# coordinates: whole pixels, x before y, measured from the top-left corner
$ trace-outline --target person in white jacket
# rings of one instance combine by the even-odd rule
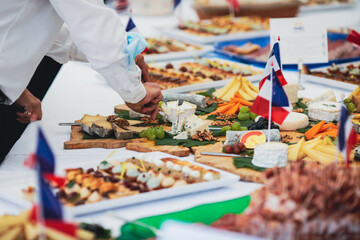
[[[42,58],[47,55],[59,62],[64,63],[70,60],[88,61],[94,70],[98,71],[108,82],[111,86],[123,99],[128,106],[136,111],[148,114],[154,119],[159,111],[158,104],[162,97],[160,89],[156,84],[148,83],[149,78],[147,67],[141,55],[136,56],[135,61],[129,62],[129,57],[126,51],[127,43],[127,34],[124,26],[114,11],[106,7],[102,0],[18,0],[14,1],[0,0],[0,104],[14,104],[25,111],[17,113],[19,122],[28,123],[31,118],[42,119],[41,102],[28,91],[26,87]]]

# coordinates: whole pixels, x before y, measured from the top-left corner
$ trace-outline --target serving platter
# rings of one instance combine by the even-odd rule
[[[321,11],[337,10],[339,9],[352,8],[356,6],[356,4],[354,1],[350,1],[346,3],[341,3],[323,4],[304,5],[303,4],[300,8],[300,12],[304,12]]]
[[[212,88],[219,88],[225,86],[232,79],[228,79],[213,81],[206,81],[193,84],[170,88],[162,90],[163,92],[174,93],[184,93],[193,91],[197,91]],[[202,55],[202,58],[211,60],[212,61],[216,61],[223,64],[226,63],[237,66],[237,67],[250,70],[256,72],[256,75],[249,76],[246,78],[252,82],[260,81],[260,75],[263,71],[263,68],[258,67],[247,64],[234,61],[226,57],[224,57],[218,54],[210,54]],[[154,63],[150,63],[149,66],[161,67],[164,68],[170,62],[175,68],[179,67],[182,63],[192,63],[196,61],[196,58],[186,58],[184,59],[171,61],[171,62],[167,61],[163,61]]]
[[[265,67],[266,61],[254,59],[246,55],[237,55],[233,53],[223,50],[224,47],[231,45],[242,46],[249,42],[250,43],[258,45],[262,48],[266,47],[269,44],[270,40],[269,36],[265,36],[261,37],[256,37],[236,40],[219,42],[214,45],[215,52],[228,56],[234,59],[239,60],[245,63],[252,64],[258,66]],[[345,58],[330,60],[326,63],[310,64],[307,66],[314,67],[318,67],[334,63],[342,63],[344,62],[360,60],[360,57],[355,57],[353,58]],[[328,33],[328,39],[331,41],[341,40],[345,40],[348,34],[340,33]],[[283,66],[288,69],[297,69],[297,65],[291,64],[284,64]]]
[[[177,196],[224,187],[229,185],[238,181],[239,177],[233,174],[204,165],[199,163],[191,162],[194,165],[200,166],[206,169],[214,170],[220,172],[220,179],[216,180],[190,184],[180,187],[170,188],[138,194],[110,200],[108,199],[93,203],[71,207],[64,207],[67,216],[76,216],[108,210],[115,208],[127,206]],[[22,189],[26,189],[30,186],[35,186],[35,177],[33,172],[28,174],[22,174],[0,182],[0,187],[2,190],[0,193],[0,198],[6,201],[11,202],[21,208],[29,208],[32,204],[22,197]],[[167,157],[174,157],[171,155],[158,152],[151,153],[147,153],[147,156],[160,159]],[[97,167],[94,165],[90,165],[86,166],[77,166],[86,168],[93,167]],[[134,153],[135,157],[138,153]],[[123,159],[119,161],[126,161]]]
[[[322,77],[314,76],[310,74],[301,74],[303,80],[304,80],[318,84],[325,85],[329,87],[337,88],[346,90],[350,91],[354,91],[358,86],[358,85],[340,81],[328,78]],[[331,66],[331,64],[329,64],[329,65],[321,67],[308,67],[310,71],[314,71],[327,72],[327,68]],[[343,67],[352,63],[355,64],[360,64],[360,61],[353,61],[355,62],[350,62],[341,64],[337,64],[337,66],[342,67]]]

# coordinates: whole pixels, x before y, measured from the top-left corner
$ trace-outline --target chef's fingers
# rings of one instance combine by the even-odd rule
[[[149,77],[149,73],[147,64],[145,63],[144,56],[141,54],[140,54],[135,57],[135,63],[138,65],[142,72],[142,81],[143,83],[148,82],[150,81]]]
[[[16,120],[21,123],[26,124],[30,122],[30,117],[29,115],[25,113],[17,112],[16,115],[17,113],[18,117]]]
[[[154,120],[155,120],[160,110],[160,108],[158,107],[151,113],[150,118]]]
[[[142,108],[141,113],[143,113],[149,115],[158,107],[158,104],[156,103],[150,103],[146,105]]]

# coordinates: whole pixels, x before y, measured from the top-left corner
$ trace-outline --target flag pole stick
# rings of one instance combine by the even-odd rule
[[[229,2],[228,1],[229,13],[229,14],[231,18],[235,18],[235,11],[231,3]]]
[[[270,141],[270,137],[271,123],[272,107],[273,84],[273,63],[272,61],[271,66],[272,66],[270,76],[270,92],[269,109],[268,126],[268,132],[267,137],[269,143]]]
[[[301,74],[303,66],[303,64],[302,59],[298,59],[298,84],[299,90],[305,90],[305,88],[301,83]]]
[[[183,27],[183,17],[182,19],[183,11],[182,2],[180,2],[178,7],[179,9],[179,13],[178,17],[180,29],[181,28]]]

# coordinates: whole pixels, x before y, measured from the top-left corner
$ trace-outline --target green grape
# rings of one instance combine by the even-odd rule
[[[354,103],[351,102],[347,104],[347,108],[350,113],[351,113],[355,110],[355,106]]]
[[[241,123],[239,122],[235,122],[234,124],[233,122],[231,129],[235,131],[238,131],[240,129],[241,125]]]
[[[157,129],[155,133],[157,139],[163,139],[165,135],[165,132],[163,130],[159,129]]]
[[[145,138],[146,136],[146,130],[142,130],[139,135],[141,138]]]
[[[248,113],[241,113],[241,111],[238,115],[238,119],[243,121],[246,120],[250,119],[250,114]]]
[[[154,134],[149,134],[151,135],[147,136],[148,139],[152,141],[155,141],[156,139],[156,135]]]
[[[240,113],[248,113],[250,109],[249,108],[248,106],[244,106],[240,108]]]
[[[252,120],[256,120],[255,119],[258,115],[252,112],[250,112],[250,117]]]
[[[345,98],[344,103],[350,103],[352,101],[350,99],[346,99]]]
[[[229,126],[225,126],[221,128],[222,133],[223,132],[227,132],[225,131],[231,130],[231,127]]]
[[[158,103],[158,107],[161,108],[163,103],[165,102],[161,101]]]
[[[243,131],[247,131],[249,129],[246,127],[240,127],[240,129],[238,130]]]

